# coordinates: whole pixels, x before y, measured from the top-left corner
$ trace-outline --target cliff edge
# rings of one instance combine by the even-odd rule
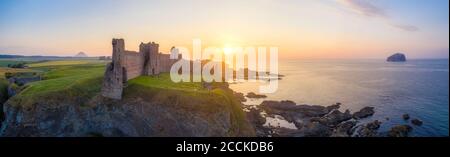
[[[39,136],[45,137],[50,136],[72,137],[85,136],[181,136],[195,137],[210,136],[255,136],[253,127],[247,120],[238,100],[232,96],[232,91],[227,88],[218,88],[210,90],[197,89],[193,91],[189,90],[158,87],[148,83],[154,83],[164,78],[142,76],[135,80],[131,80],[124,90],[124,96],[122,100],[114,100],[103,97],[99,93],[91,98],[72,96],[68,99],[67,94],[51,95],[25,102],[33,105],[24,105],[24,100],[21,100],[20,95],[9,100],[3,105],[5,117],[0,130],[0,136],[24,136],[28,137]],[[76,85],[66,89],[79,88]],[[162,82],[157,83],[161,87]]]

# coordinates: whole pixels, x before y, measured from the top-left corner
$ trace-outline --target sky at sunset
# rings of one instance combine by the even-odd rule
[[[173,46],[181,46],[190,47],[194,38],[202,39],[203,46],[278,46],[281,58],[383,58],[395,52],[404,52],[411,58],[448,58],[449,48],[449,0],[225,0],[221,1],[209,0],[74,0],[0,0],[0,54],[39,55],[53,55],[70,56],[82,51],[91,56],[111,55],[111,38],[125,38],[126,49],[137,50],[140,42],[154,41],[160,44],[160,51],[166,52]]]

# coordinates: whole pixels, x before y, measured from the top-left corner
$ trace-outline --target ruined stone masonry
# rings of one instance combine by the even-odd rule
[[[145,43],[141,43],[139,47],[139,52],[125,50],[125,44],[123,39],[113,39],[112,42],[113,51],[112,54],[112,62],[107,65],[105,72],[102,88],[101,94],[105,97],[116,99],[121,99],[124,85],[128,80],[135,78],[139,76],[144,75],[150,76],[153,75],[157,75],[163,72],[169,72],[172,65],[182,57],[180,56],[172,59],[170,54],[163,54],[159,52],[159,45],[154,42]]]

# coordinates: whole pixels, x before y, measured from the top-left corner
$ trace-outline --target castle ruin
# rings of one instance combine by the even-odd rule
[[[105,97],[116,99],[121,99],[124,85],[129,80],[137,77],[143,75],[151,76],[153,75],[157,75],[163,72],[170,72],[171,66],[179,59],[181,59],[181,55],[171,59],[170,54],[163,54],[159,52],[159,44],[154,42],[144,43],[139,44],[139,52],[125,50],[125,44],[123,39],[113,39],[112,42],[113,51],[112,54],[112,62],[107,65],[105,72],[102,88],[101,94]]]

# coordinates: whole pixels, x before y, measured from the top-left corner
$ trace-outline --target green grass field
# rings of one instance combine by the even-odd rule
[[[105,67],[105,62],[86,61],[71,61],[55,61],[41,62],[28,65],[30,66],[29,70],[37,71],[42,73],[43,80],[26,84],[24,88],[17,96],[13,97],[11,101],[15,101],[21,105],[28,106],[37,100],[42,99],[61,98],[86,99],[90,98],[100,91]]]
[[[134,84],[149,87],[165,89],[173,89],[191,91],[200,91],[204,90],[200,82],[185,82],[175,83],[171,81],[169,73],[164,73],[157,76],[141,76],[134,79],[128,81],[128,84],[132,85]]]
[[[52,67],[59,66],[76,65],[80,65],[93,64],[101,62],[102,61],[85,60],[57,60],[55,61],[50,61],[35,63],[30,64],[28,65],[32,68],[43,67],[47,67],[54,66]]]

